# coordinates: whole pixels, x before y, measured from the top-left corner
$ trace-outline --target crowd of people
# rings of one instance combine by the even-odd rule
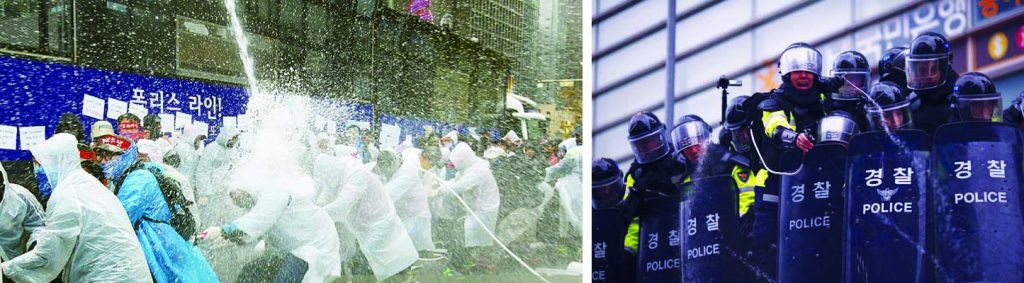
[[[633,151],[633,162],[624,173],[613,159],[595,157],[592,161],[595,281],[618,282],[682,282],[684,275],[703,274],[683,270],[687,262],[715,253],[729,254],[738,268],[732,273],[685,279],[733,282],[774,282],[781,279],[778,274],[780,262],[795,259],[779,257],[780,213],[780,179],[799,170],[805,153],[822,144],[849,146],[852,135],[867,132],[887,132],[916,129],[933,136],[941,126],[956,122],[1007,123],[1023,129],[1022,94],[1009,107],[1002,109],[1002,97],[989,77],[982,73],[970,72],[960,75],[953,67],[949,41],[941,34],[927,32],[916,36],[910,46],[889,49],[876,65],[878,77],[872,80],[872,69],[864,55],[856,51],[844,51],[835,58],[831,75],[822,74],[822,53],[806,43],[794,43],[783,51],[777,64],[783,83],[771,91],[730,99],[721,127],[714,129],[699,116],[685,115],[676,118],[675,128],[669,129],[651,112],[641,112],[634,115],[628,124],[628,141]],[[696,199],[680,200],[693,190],[693,180],[721,175],[732,176],[735,197],[713,199],[733,211],[691,221],[678,213],[688,213],[698,205]],[[678,242],[698,234],[696,227],[706,227],[708,232],[735,220],[738,230],[720,230],[736,240],[731,246],[711,249],[680,250]],[[897,266],[879,267],[890,272],[876,273],[862,266],[848,269],[847,280],[858,282],[857,278],[894,276]],[[676,211],[651,209],[674,199]],[[655,247],[673,245],[675,249],[667,251]],[[922,269],[908,266],[909,273]],[[836,209],[842,214],[842,200]],[[837,227],[842,231],[842,223],[831,223]],[[918,249],[929,248],[922,241]],[[819,254],[819,265],[826,255]],[[803,199],[802,185],[799,200]]]
[[[451,259],[444,276],[496,272],[503,259],[494,239],[516,243],[546,242],[577,246],[581,236],[582,208],[581,150],[575,137],[558,142],[521,140],[514,130],[493,141],[477,134],[461,135],[454,130],[441,136],[431,131],[393,147],[378,147],[372,134],[353,125],[337,134],[308,132],[307,148],[261,153],[241,145],[251,136],[231,126],[221,127],[213,143],[197,126],[188,125],[176,133],[163,133],[159,116],[124,114],[113,123],[103,120],[92,123],[87,139],[82,121],[75,113],[63,114],[53,136],[30,149],[37,190],[11,182],[0,166],[3,177],[0,212],[11,216],[0,221],[0,269],[5,280],[20,282],[50,282],[58,278],[64,282],[330,282],[347,275],[349,280],[366,275],[378,281],[409,279],[420,260],[434,256]],[[504,226],[499,223],[522,209],[542,211],[534,227]],[[240,161],[249,156],[264,155],[268,161],[294,152],[296,164],[254,164]],[[524,252],[522,244],[511,250]]]

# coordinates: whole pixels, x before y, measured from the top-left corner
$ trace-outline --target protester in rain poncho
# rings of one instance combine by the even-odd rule
[[[494,243],[485,229],[493,232],[496,225],[500,203],[500,199],[498,187],[487,161],[477,157],[466,143],[458,143],[451,153],[451,160],[459,173],[454,180],[444,182],[446,186],[462,196],[475,214],[485,223],[482,227],[472,216],[467,216],[464,221],[465,233],[465,247],[490,246]]]
[[[572,226],[580,231],[582,219],[582,157],[581,148],[577,146],[574,137],[563,141],[559,146],[560,160],[557,164],[546,169],[545,181],[557,180],[555,186],[558,193],[561,206],[566,216],[562,219],[567,219]]]
[[[238,154],[235,147],[239,133],[234,127],[223,127],[215,142],[205,148],[199,160],[197,169],[195,173],[196,182],[195,195],[199,209],[198,218],[205,223],[223,223],[232,218],[241,215],[244,211],[229,205],[224,205],[221,201],[229,199],[229,195],[224,185],[223,178],[227,175],[236,159]]]
[[[403,149],[401,166],[385,186],[391,198],[394,202],[397,214],[403,221],[416,249],[421,251],[435,248],[432,238],[431,229],[431,215],[427,197],[428,193],[426,188],[422,186],[421,177],[421,170],[425,161],[421,156],[421,150],[414,148]]]
[[[28,243],[32,242],[39,237],[38,232],[45,226],[45,218],[42,206],[36,199],[34,195],[22,186],[9,182],[5,169],[0,164],[0,172],[3,182],[0,186],[0,216],[0,260],[6,261],[25,253],[25,245],[21,244],[23,236],[28,236]]]
[[[194,190],[191,184],[191,179],[186,176],[173,167],[164,163],[164,156],[167,150],[163,147],[168,145],[162,145],[159,141],[155,142],[147,139],[143,139],[137,142],[141,161],[150,162],[152,166],[159,167],[162,172],[168,177],[178,182],[186,200],[194,204],[188,207],[192,212],[196,211]]]
[[[16,282],[50,282],[62,273],[62,282],[151,282],[152,278],[141,247],[126,213],[115,196],[102,186],[97,179],[82,170],[75,138],[71,135],[62,133],[54,136],[31,149],[32,155],[43,169],[46,181],[54,188],[46,208],[46,226],[40,233],[34,248],[22,255],[0,265],[4,275]]]
[[[172,150],[172,154],[178,156],[179,164],[176,168],[182,175],[188,179],[190,187],[194,188],[197,187],[196,172],[202,151],[203,141],[206,137],[205,133],[201,133],[199,128],[193,125],[187,125],[184,129],[181,138]]]
[[[418,259],[418,254],[388,195],[379,179],[356,158],[348,155],[343,155],[336,157],[320,154],[315,161],[314,170],[317,181],[318,200],[336,222],[341,222],[357,238],[359,246],[377,279],[383,280],[408,268]]]
[[[210,282],[217,281],[217,277],[203,255],[170,225],[171,211],[156,177],[149,169],[153,169],[165,175],[164,167],[160,164],[139,160],[139,146],[150,152],[157,146],[152,140],[140,139],[132,148],[106,164],[114,163],[113,167],[118,168],[109,178],[116,187],[115,192],[124,207],[129,219],[134,227],[153,276],[156,282]]]
[[[441,151],[442,160],[448,161],[450,156],[451,151],[454,147],[459,141],[458,136],[458,131],[450,131],[441,138],[439,147]]]
[[[295,282],[278,280],[302,278],[302,282],[331,282],[340,276],[339,240],[330,216],[321,208],[314,204],[311,198],[314,184],[311,178],[303,173],[299,165],[265,164],[258,162],[247,162],[232,177],[233,187],[240,188],[231,192],[232,198],[238,206],[251,207],[247,213],[225,225],[208,229],[201,234],[206,241],[215,241],[222,236],[237,243],[248,243],[265,236],[269,245],[286,254],[281,269],[276,273],[274,282]],[[248,269],[239,277],[244,277],[248,273],[257,271]],[[272,169],[267,166],[279,167]]]

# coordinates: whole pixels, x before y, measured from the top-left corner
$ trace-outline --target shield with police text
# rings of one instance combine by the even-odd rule
[[[842,260],[844,204],[843,192],[846,174],[846,160],[847,150],[843,145],[831,143],[815,145],[803,158],[803,167],[794,175],[783,176],[781,182],[779,230],[779,264],[778,274],[780,282],[842,282]]]
[[[681,260],[680,256],[681,246],[679,215],[682,194],[664,195],[651,196],[652,191],[647,191],[648,195],[643,201],[639,209],[640,227],[637,278],[637,282],[681,282]],[[691,184],[685,184],[684,188],[689,189]]]
[[[1022,212],[1020,188],[1022,177],[1022,144],[1020,131],[1012,125],[992,122],[963,122],[940,126],[934,138],[933,178],[937,179],[932,198],[935,209],[935,239],[934,252],[937,259],[936,279],[943,281],[962,282],[1024,282],[1024,218]]]
[[[612,208],[604,209],[592,209],[592,278],[593,282],[627,282],[633,280],[625,278],[627,268],[624,251],[624,240],[629,222],[623,219],[623,215],[620,210]]]
[[[850,144],[848,159],[844,252],[844,266],[845,282],[867,282],[877,280],[889,282],[921,282],[930,279],[930,264],[927,260],[927,219],[928,183],[927,176],[931,143],[930,137],[925,132],[918,130],[895,130],[891,135],[881,131],[864,133],[854,136]]]
[[[738,195],[735,182],[729,175],[719,175],[692,180],[692,190],[687,191],[681,208],[679,221],[683,240],[681,250],[683,261],[683,282],[736,282],[739,278],[736,267],[741,254],[737,245],[739,234]]]

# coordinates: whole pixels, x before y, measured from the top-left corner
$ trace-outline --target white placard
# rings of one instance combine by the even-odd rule
[[[145,117],[148,113],[148,108],[144,105],[139,104],[131,103],[128,108],[128,112],[133,114],[139,117],[140,119]]]
[[[82,114],[86,116],[98,119],[104,119],[104,108],[105,104],[103,99],[92,96],[86,94],[83,98]]]
[[[193,124],[192,123],[192,116],[188,114],[179,112],[175,113],[174,125],[175,129],[182,129],[187,125]]]
[[[160,114],[158,115],[161,121],[161,132],[163,133],[174,132],[175,120],[175,116],[172,114],[163,113],[165,114]]]
[[[31,127],[23,127],[19,128],[20,139],[21,143],[20,145],[21,149],[26,150],[30,149],[37,144],[42,143],[45,139],[45,127],[41,126],[35,126]]]
[[[195,121],[194,124],[198,129],[199,127],[199,132],[204,135],[209,136],[209,126],[207,123],[199,121]]]
[[[128,103],[126,102],[111,98],[108,98],[107,103],[107,118],[116,120],[120,115],[127,113],[128,109]]]
[[[401,135],[401,129],[398,125],[384,124],[382,122],[379,139],[381,145],[385,148],[394,148],[399,144]]]
[[[319,131],[324,129],[326,122],[326,121],[325,117],[318,115],[317,114],[314,118],[314,132],[319,132]]]
[[[346,128],[351,125],[354,125],[363,130],[367,130],[371,127],[370,126],[369,122],[365,121],[349,120],[348,120],[346,124]]]
[[[327,121],[326,124],[326,130],[328,134],[332,134],[332,135],[337,133],[337,129],[338,127],[337,122],[333,121]]]
[[[248,130],[251,126],[252,121],[251,120],[248,114],[242,114],[237,116],[237,125],[239,130]]]
[[[223,127],[233,127],[237,128],[238,126],[236,117],[228,116],[224,116],[223,119]]]
[[[17,146],[17,136],[18,128],[13,126],[8,126],[0,125],[0,149],[4,149],[15,150]]]

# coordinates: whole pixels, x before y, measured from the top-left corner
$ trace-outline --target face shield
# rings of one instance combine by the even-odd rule
[[[669,153],[669,145],[666,140],[663,127],[659,129],[646,135],[635,138],[630,138],[629,141],[634,153],[634,156],[639,164],[643,164],[655,161]]]
[[[838,100],[858,100],[861,96],[865,95],[870,88],[870,72],[847,70],[845,71],[837,70],[833,72],[835,76],[842,78],[844,83],[837,92],[832,94],[832,98]]]
[[[738,152],[743,153],[749,152],[752,142],[752,138],[748,127],[737,127],[739,128],[730,130],[731,138],[732,138],[731,143],[732,147]]]
[[[866,107],[866,114],[872,129],[878,131],[883,131],[887,128],[891,130],[900,129],[908,129],[912,127],[910,105],[909,101],[905,101],[881,109],[877,107],[873,106]]]
[[[848,144],[851,137],[857,133],[857,124],[852,120],[842,116],[827,116],[821,120],[818,126],[818,140],[821,142],[834,142]]]
[[[672,135],[677,151],[682,151],[685,157],[691,161],[697,161],[703,152],[704,145],[709,141],[711,133],[707,125],[702,122],[694,121],[682,124],[675,127],[672,132]]]
[[[948,55],[941,55],[922,58],[906,58],[906,66],[907,88],[914,90],[919,90],[935,88],[945,83],[944,69],[948,64]]]
[[[1000,93],[988,93],[990,94],[966,95],[959,95],[957,98],[959,113],[962,121],[981,121],[1002,122],[1002,101]]]
[[[593,206],[596,208],[610,208],[622,201],[625,190],[621,174],[620,174],[613,178],[596,182],[592,186],[592,190]]]
[[[814,49],[803,47],[797,47],[786,50],[779,59],[779,69],[781,74],[784,75],[794,71],[807,71],[820,76],[822,67],[822,58],[820,53]]]

